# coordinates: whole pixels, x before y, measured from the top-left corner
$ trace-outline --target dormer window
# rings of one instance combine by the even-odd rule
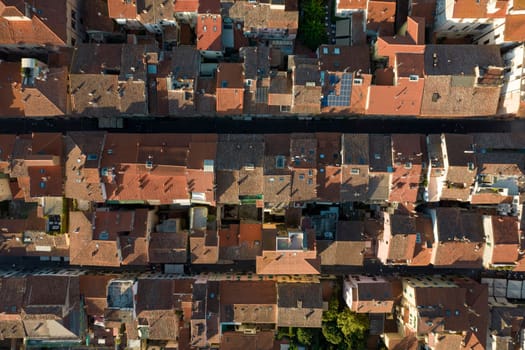
[[[410,162],[406,162],[404,166],[405,169],[411,169],[412,167],[412,163]]]
[[[419,76],[417,75],[409,75],[409,81],[413,82],[417,82],[419,80]]]
[[[356,78],[354,79],[353,80],[353,84],[356,85],[362,85],[363,81],[361,78]]]

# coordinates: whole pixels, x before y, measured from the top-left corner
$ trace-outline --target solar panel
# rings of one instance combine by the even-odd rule
[[[341,80],[338,81],[336,77],[330,74],[330,82],[334,84],[339,82],[340,86],[340,91],[339,95],[335,95],[332,90],[328,95],[323,98],[327,106],[336,107],[344,107],[350,105],[350,101],[352,81],[352,74],[348,73],[343,73]]]

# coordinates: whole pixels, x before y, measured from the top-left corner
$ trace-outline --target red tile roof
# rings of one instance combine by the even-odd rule
[[[366,113],[377,115],[402,115],[417,116],[420,114],[424,83],[424,79],[420,78],[416,81],[410,81],[410,78],[398,78],[398,84],[393,86],[370,85],[370,94]]]
[[[62,46],[67,45],[66,30],[67,24],[65,22],[66,15],[63,1],[50,1],[38,1],[39,4],[33,3],[36,7],[46,11],[46,23],[36,14],[29,18],[21,20],[17,19],[13,20],[14,17],[25,17],[23,12],[21,12],[20,7],[25,8],[24,3],[20,1],[16,2],[19,8],[12,6],[5,7],[0,19],[0,43],[11,45],[19,45],[23,44],[34,45],[53,45]],[[63,10],[63,13],[53,13],[55,9]],[[46,6],[46,10],[41,8]]]
[[[505,41],[522,41],[525,36],[525,13],[520,15],[507,15],[505,19],[505,30],[504,35]]]
[[[121,0],[108,0],[108,8],[109,16],[115,19],[122,18],[126,19],[135,20],[138,14],[137,11],[137,5],[136,0],[133,0],[128,2]]]
[[[367,29],[378,32],[381,35],[394,35],[394,27],[396,7],[396,1],[380,0],[369,0],[368,2],[367,25]]]
[[[197,20],[196,34],[197,36],[197,49],[204,51],[222,51],[222,41],[221,37],[222,33],[222,18],[220,14],[212,14],[204,13],[198,15]]]
[[[346,10],[365,10],[367,7],[367,1],[365,0],[338,0],[337,3],[337,10],[343,11]]]

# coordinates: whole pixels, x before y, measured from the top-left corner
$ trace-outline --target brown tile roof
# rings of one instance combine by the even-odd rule
[[[86,74],[70,74],[71,100],[71,107],[72,113],[94,116],[114,115],[120,113],[120,100],[118,97],[118,76],[114,75]]]
[[[342,165],[341,184],[341,202],[356,201],[361,201],[366,202],[367,198],[369,178],[368,173],[368,165]]]
[[[53,196],[60,197],[63,195],[62,178],[62,166],[29,166],[28,170],[30,182],[30,197],[36,197]]]
[[[119,277],[116,275],[81,275],[79,278],[80,293],[87,307],[87,314],[91,316],[100,316],[104,315],[104,311],[107,307],[107,288],[110,281]]]
[[[367,14],[367,30],[371,30],[379,33],[382,35],[394,35],[394,27],[396,7],[396,1],[374,0],[368,1]]]
[[[322,289],[320,283],[277,283],[278,303],[278,326],[312,327],[317,328],[321,325],[322,312]]]
[[[70,212],[69,217],[70,247],[70,264],[75,265],[100,266],[120,266],[120,261],[117,243],[116,241],[93,240],[93,231],[91,221],[91,216],[81,212]]]
[[[2,313],[11,314],[19,314],[22,309],[24,305],[24,297],[26,290],[26,277],[13,277],[7,278],[3,277],[5,278],[0,279],[0,297],[1,295],[0,309]]]
[[[264,175],[263,193],[265,202],[271,203],[275,206],[286,206],[290,202],[291,198],[291,184],[292,176],[287,174],[287,175]]]
[[[436,0],[413,0],[412,3],[410,15],[414,17],[420,17],[424,18],[426,26],[431,26],[434,22],[434,15],[436,7]]]
[[[352,304],[349,305],[354,312],[363,313],[391,313],[394,302],[394,297],[392,293],[392,286],[390,282],[381,278],[371,277],[371,278],[360,276],[351,276],[350,284],[353,288],[352,299]]]
[[[370,86],[370,93],[367,105],[368,105],[366,113],[376,115],[403,115],[416,116],[420,115],[422,96],[423,98],[424,79],[418,79],[418,81],[412,81],[408,78],[400,77],[397,82],[397,85],[389,86],[374,85]],[[379,99],[382,103],[378,103]]]
[[[259,30],[268,28],[271,29],[282,29],[287,30],[291,33],[295,33],[297,31],[299,22],[299,14],[297,10],[291,11],[289,10],[273,9],[267,4],[254,4],[242,1],[238,1],[229,9],[229,16],[234,19],[237,19],[243,22],[246,33],[253,28]]]
[[[171,279],[157,278],[142,278],[138,280],[138,287],[136,297],[136,308],[137,316],[141,318],[140,314],[144,311],[151,310],[172,310],[174,307],[174,286],[175,280]]]
[[[189,247],[191,256],[191,262],[194,264],[213,264],[217,263],[219,254],[219,240],[218,233],[213,231],[209,231],[205,233],[203,232],[197,232],[191,233],[190,238],[190,243]]]
[[[391,239],[389,243],[389,247],[388,260],[395,262],[410,262],[413,258],[415,254],[416,234],[395,234]]]
[[[495,45],[426,45],[425,50],[425,72],[427,76],[432,75],[456,75],[475,76],[476,67],[490,67],[488,66],[502,67],[503,62],[499,51],[499,47]]]
[[[333,241],[318,241],[317,244],[318,254],[321,260],[321,266],[362,266],[364,261],[364,253],[366,249],[366,242],[362,241],[342,241],[337,240]]]
[[[386,135],[370,134],[368,148],[369,146],[369,162],[370,172],[386,172],[390,166],[392,168],[393,157],[392,152],[391,135]]]
[[[275,281],[221,281],[220,286],[221,322],[263,323],[275,324],[277,320],[277,291]]]
[[[313,168],[309,169],[297,169],[292,172],[292,189],[291,193],[292,201],[309,201],[317,199],[317,169]]]
[[[187,259],[188,231],[182,231],[175,233],[151,233],[150,237],[148,254],[150,263],[186,263]]]
[[[318,50],[318,55],[320,67],[321,70],[334,71],[334,72],[341,71],[350,72],[361,71],[364,73],[368,73],[370,69],[370,49],[367,45],[353,46],[321,45]]]
[[[491,263],[495,264],[502,263],[515,263],[518,259],[518,251],[520,247],[519,242],[519,238],[518,221],[513,217],[499,217],[491,216],[492,225],[493,243],[492,250],[492,259]],[[486,249],[491,249],[487,247]]]
[[[424,54],[404,53],[396,53],[395,55],[396,73],[398,77],[407,77],[416,75],[422,78],[424,75]]]
[[[207,51],[222,51],[223,47],[222,46],[221,33],[222,35],[222,18],[220,14],[213,14],[201,13],[199,10],[199,14],[197,17],[197,26],[196,30],[197,40],[197,49]]]
[[[21,76],[20,72],[21,66],[19,62],[6,62],[4,61],[0,63],[0,75],[2,78],[2,83],[0,86],[0,115],[5,116],[24,116],[24,103],[22,99],[21,84]]]
[[[292,90],[292,82],[291,75],[286,72],[280,71],[270,77],[270,83],[268,93],[268,104],[274,106],[291,106],[293,101]]]

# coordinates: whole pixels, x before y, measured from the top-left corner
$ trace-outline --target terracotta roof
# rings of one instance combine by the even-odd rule
[[[104,198],[101,186],[99,164],[105,136],[105,132],[69,132],[65,138],[65,152],[66,156],[64,193],[67,198],[71,198],[99,202],[104,202]]]
[[[518,259],[518,251],[520,247],[519,237],[518,222],[514,217],[499,217],[491,216],[492,226],[493,243],[492,250],[492,259],[491,263],[495,264],[502,263],[515,263]]]
[[[43,80],[36,80],[34,86],[25,86],[22,90],[22,97],[24,105],[24,114],[29,117],[34,116],[57,116],[67,114],[67,68],[64,67],[56,68],[51,67],[46,75],[50,77]]]
[[[322,311],[323,313],[322,289],[320,283],[277,283],[278,303],[278,326],[312,327],[317,328],[321,325]]]
[[[108,8],[109,16],[116,19],[121,18],[129,19],[134,21],[138,15],[137,5],[137,1],[133,0],[128,2],[121,0],[108,0]]]
[[[199,1],[195,0],[174,0],[174,11],[177,12],[197,12],[199,5]]]
[[[521,41],[525,36],[525,14],[520,15],[507,15],[505,18],[505,31],[504,33],[505,41]]]
[[[341,188],[342,172],[342,168],[339,166],[332,166],[328,165],[321,168],[317,174],[317,197],[322,201],[327,201],[337,203],[340,199]]]
[[[505,16],[508,3],[507,1],[497,1],[493,4],[489,5],[489,0],[474,1],[476,0],[460,0],[455,3],[453,7],[452,18],[467,18],[471,19],[484,18],[502,18]]]
[[[367,1],[365,0],[338,0],[337,3],[337,10],[342,10],[340,11],[347,10],[365,10],[367,7]]]
[[[256,268],[257,274],[266,275],[311,274],[320,274],[320,264],[321,262],[315,251],[299,252],[271,251],[263,251],[263,255],[256,258]]]
[[[63,195],[62,178],[62,167],[60,166],[32,166],[28,167],[28,172],[30,180],[30,197],[38,197],[51,196],[60,197]]]
[[[396,202],[402,202],[415,203],[418,198],[419,185],[423,174],[422,163],[426,162],[426,150],[425,139],[423,135],[413,134],[408,135],[398,134],[394,134],[392,138],[394,157],[394,171],[392,181],[392,189],[389,200]]]
[[[388,58],[388,63],[389,67],[395,66],[397,70],[403,66],[395,62],[395,58],[396,54],[404,53],[417,55],[418,54],[423,54],[425,49],[425,45],[417,45],[415,41],[411,37],[407,35],[401,35],[397,36],[379,36],[376,43],[376,54],[379,56]],[[403,69],[408,69],[408,67],[403,67]]]
[[[216,103],[217,103],[216,109],[218,113],[237,114],[242,113],[243,109],[244,93],[244,74],[243,65],[240,63],[220,63],[217,69]]]
[[[10,44],[17,45],[21,44],[52,45],[62,46],[67,45],[67,34],[66,11],[65,4],[61,1],[44,1],[38,0],[32,5],[41,12],[45,22],[40,18],[38,13],[33,13],[31,18],[27,20],[12,20],[7,18],[12,17],[24,17],[25,5],[23,1],[8,0],[4,0],[5,4],[18,6],[7,6],[4,10],[0,19],[0,42],[4,44]]]
[[[199,14],[197,17],[197,25],[196,29],[197,41],[197,49],[207,51],[222,51],[223,47],[222,46],[221,33],[222,35],[222,18],[220,14],[215,14],[201,13],[199,10]]]
[[[394,35],[394,27],[396,7],[396,2],[392,1],[378,0],[379,1],[372,0],[368,1],[367,16],[367,29],[380,33],[382,35]]]
[[[385,115],[402,115],[417,116],[420,114],[424,83],[424,79],[419,78],[416,82],[404,77],[398,79],[397,85],[389,86],[374,85],[370,86],[370,92],[366,114]],[[381,103],[378,102],[380,99]]]
[[[100,74],[105,71],[112,75],[119,74],[121,66],[123,44],[92,44],[82,43],[76,46],[71,69],[71,74]]]

